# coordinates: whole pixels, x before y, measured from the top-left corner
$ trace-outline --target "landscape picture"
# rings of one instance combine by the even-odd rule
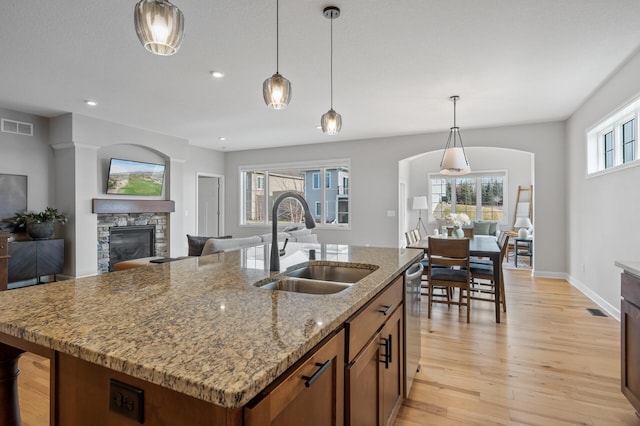
[[[165,165],[117,159],[112,158],[110,164],[107,186],[107,194],[133,195],[156,196],[162,195],[162,190],[164,177]]]

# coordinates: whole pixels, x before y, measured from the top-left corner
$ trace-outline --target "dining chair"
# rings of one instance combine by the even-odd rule
[[[473,300],[488,301],[495,303],[495,294],[494,267],[492,261],[487,259],[470,262],[470,271],[472,279],[471,291]],[[501,268],[508,248],[509,236],[504,230],[498,237],[498,242],[500,249],[499,263]],[[504,275],[501,270],[500,277],[500,301],[502,305],[503,312],[506,312],[506,296],[504,282]],[[477,281],[482,280],[483,282]]]
[[[469,239],[465,238],[461,239],[445,239],[429,237],[428,246],[428,271],[427,275],[428,285],[428,318],[431,318],[432,303],[443,303],[449,306],[453,304],[460,306],[458,307],[466,306],[467,314],[467,323],[470,323],[470,308],[471,304],[470,293],[470,287],[471,277],[470,270]],[[447,295],[456,288],[460,289],[459,293],[459,297],[457,302],[450,296],[446,300],[434,299],[434,287],[444,287],[447,291]],[[466,293],[466,302],[463,302],[463,293]]]

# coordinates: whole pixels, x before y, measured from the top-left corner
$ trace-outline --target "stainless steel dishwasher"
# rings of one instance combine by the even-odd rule
[[[405,337],[405,358],[404,362],[406,379],[406,386],[404,390],[405,397],[407,398],[416,374],[420,367],[419,363],[421,356],[421,323],[420,306],[421,282],[424,266],[420,263],[415,263],[405,271],[405,302],[404,307]]]

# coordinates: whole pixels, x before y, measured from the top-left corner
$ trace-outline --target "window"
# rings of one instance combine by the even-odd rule
[[[636,129],[640,113],[640,98],[620,110],[612,114],[587,132],[587,174],[591,175],[615,170],[621,166],[636,166],[640,164],[637,160],[638,144],[636,136],[638,130]]]
[[[623,158],[623,163],[626,163],[635,160],[635,148],[634,125],[634,120],[630,120],[622,125],[622,136]]]
[[[613,136],[613,130],[603,135],[603,141],[604,163],[605,168],[613,167],[614,163],[614,159]]]
[[[264,166],[250,166],[240,168],[242,187],[241,225],[267,224],[271,222],[273,204],[280,194],[291,191],[304,197],[312,211],[315,221],[319,226],[336,227],[349,226],[350,201],[348,187],[350,165],[348,160],[335,160],[318,165],[318,163],[304,163]],[[303,224],[303,206],[294,197],[283,200],[278,209],[278,223]],[[343,185],[331,187],[331,182],[339,182]],[[322,176],[326,178],[322,186]]]
[[[471,220],[489,220],[504,223],[505,219],[503,210],[504,200],[504,187],[506,179],[506,172],[498,172],[496,173],[478,173],[459,177],[445,176],[438,174],[430,174],[428,183],[431,214],[432,219],[437,220],[444,219],[448,213],[466,213]]]

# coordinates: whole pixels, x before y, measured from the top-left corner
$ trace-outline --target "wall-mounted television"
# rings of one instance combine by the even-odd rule
[[[24,226],[20,227],[16,226],[13,220],[17,213],[27,212],[27,175],[0,174],[0,230],[11,232],[24,232]]]
[[[132,195],[145,196],[158,196],[162,195],[165,170],[165,164],[157,164],[113,158],[111,157],[108,177],[106,194]]]

